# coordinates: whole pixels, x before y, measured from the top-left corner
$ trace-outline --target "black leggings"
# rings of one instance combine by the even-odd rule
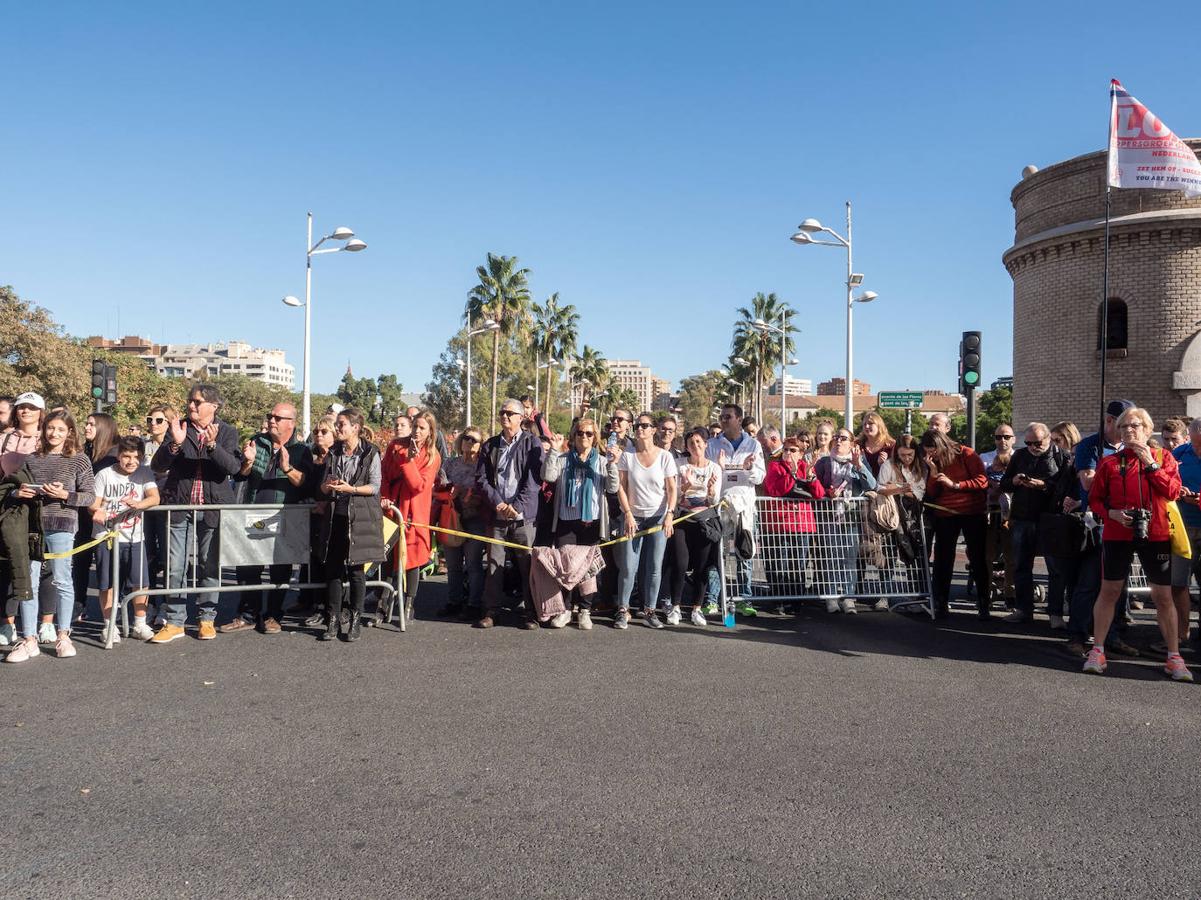
[[[408,600],[415,600],[421,580],[421,575],[423,567],[417,567],[405,570],[405,577],[404,594]]]
[[[348,564],[347,559],[349,552],[349,522],[347,517],[335,515],[332,521],[328,547],[325,562],[327,608],[330,616],[335,619],[340,614],[343,604],[343,592],[342,583],[343,577],[348,581],[350,608],[353,612],[362,613],[365,605],[365,591],[366,573],[362,564]]]
[[[986,560],[985,546],[987,526],[985,514],[936,516],[934,523],[934,557],[932,579],[932,590],[933,598],[940,608],[945,608],[949,600],[950,587],[954,571],[957,541],[961,531],[964,539],[968,565],[976,585],[978,607],[986,611],[990,605],[989,597],[991,576]]]
[[[672,604],[678,607],[682,603],[687,573],[691,568],[694,572],[694,604],[699,603],[703,597],[707,583],[705,576],[709,568],[717,566],[718,562],[719,542],[709,540],[705,537],[704,530],[699,523],[689,520],[675,526],[669,549],[671,556],[671,594]]]

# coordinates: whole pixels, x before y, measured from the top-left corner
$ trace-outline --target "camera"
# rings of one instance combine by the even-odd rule
[[[1131,520],[1131,529],[1133,533],[1133,539],[1137,542],[1146,542],[1148,538],[1151,515],[1151,511],[1144,508],[1136,508],[1126,510],[1126,514]]]

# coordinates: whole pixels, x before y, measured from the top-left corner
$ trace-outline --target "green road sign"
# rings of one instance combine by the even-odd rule
[[[900,392],[879,392],[878,397],[878,407],[886,409],[892,408],[899,409],[917,409],[921,407],[923,399],[923,393],[918,391],[904,391]]]

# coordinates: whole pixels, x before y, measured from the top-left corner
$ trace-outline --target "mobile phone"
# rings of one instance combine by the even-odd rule
[[[44,485],[39,483],[30,483],[25,486],[39,493],[44,493]]]

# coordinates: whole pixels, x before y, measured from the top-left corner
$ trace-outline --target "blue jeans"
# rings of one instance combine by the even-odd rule
[[[20,617],[23,636],[28,637],[37,635],[39,612],[42,605],[55,610],[58,630],[70,632],[74,605],[74,587],[71,556],[41,562],[30,562],[33,599],[20,602]],[[46,553],[58,553],[70,551],[74,545],[74,532],[49,531],[44,533],[44,549]]]
[[[1018,611],[1027,615],[1033,615],[1034,607],[1034,593],[1033,564],[1038,552],[1038,522],[1012,519],[1009,523],[1010,529],[1010,548],[1012,552],[1013,560],[1015,595],[1015,606]]]
[[[619,567],[618,591],[620,609],[628,609],[636,575],[640,574],[644,608],[653,609],[657,607],[663,560],[666,544],[666,535],[660,530],[649,534],[616,545],[615,549]],[[658,516],[636,518],[637,529],[641,531],[659,524],[662,518]]]
[[[171,512],[169,528],[170,567],[168,587],[175,589],[185,587],[185,580],[193,539],[196,543],[196,561],[194,574],[198,584],[204,587],[219,586],[218,527],[206,524],[204,512]],[[169,596],[164,604],[164,616],[168,624],[183,626],[187,619],[187,595]],[[203,593],[195,596],[200,621],[214,621],[217,610],[217,593]]]
[[[450,604],[463,605],[477,611],[481,609],[485,581],[484,562],[484,544],[479,541],[469,540],[457,548],[442,544],[441,551],[447,567],[448,583],[448,599]],[[462,530],[469,533],[483,535],[484,525],[472,520],[462,523]]]

